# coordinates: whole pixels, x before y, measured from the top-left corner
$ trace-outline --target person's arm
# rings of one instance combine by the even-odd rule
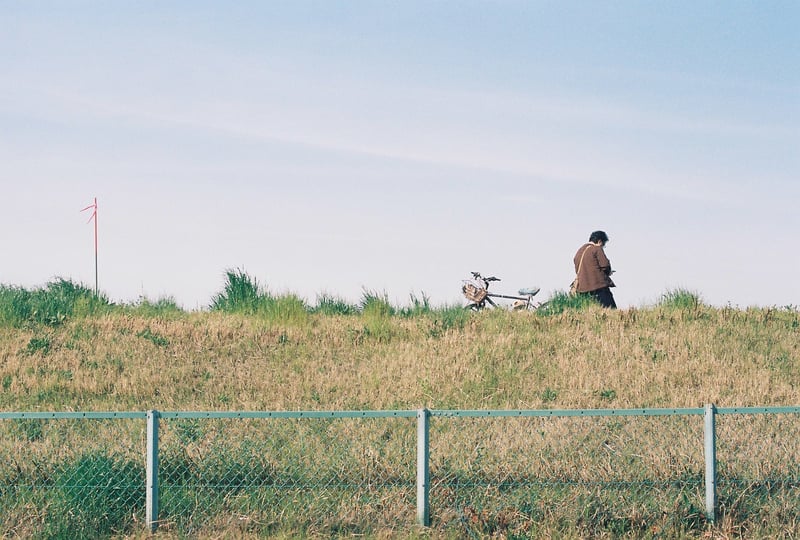
[[[609,260],[605,254],[603,249],[599,248],[596,255],[598,264],[601,270],[605,275],[609,276],[612,272],[611,265]]]

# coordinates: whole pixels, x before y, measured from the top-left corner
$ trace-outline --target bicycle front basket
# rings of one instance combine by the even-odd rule
[[[472,302],[476,303],[480,303],[484,301],[488,294],[487,289],[477,285],[472,282],[466,281],[462,287],[462,291],[465,297]]]

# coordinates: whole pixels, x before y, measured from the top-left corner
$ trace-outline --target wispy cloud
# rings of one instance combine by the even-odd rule
[[[352,155],[471,170],[488,175],[509,175],[568,185],[587,185],[674,198],[726,204],[742,199],[735,185],[672,162],[664,164],[639,155],[641,139],[652,138],[654,143],[676,141],[684,137],[729,137],[781,139],[798,135],[795,125],[763,125],[705,116],[672,115],[650,108],[590,97],[530,96],[516,91],[474,90],[423,85],[394,87],[384,81],[366,81],[341,75],[333,82],[317,78],[313,72],[279,65],[264,66],[254,60],[214,58],[214,65],[227,65],[225,76],[247,82],[242,89],[216,80],[213,70],[198,76],[197,87],[191,94],[162,94],[155,89],[115,93],[92,81],[101,77],[100,73],[84,73],[81,80],[51,88],[42,80],[19,80],[17,87],[0,90],[0,106],[51,120],[56,118],[79,125],[92,121],[121,127],[127,125],[154,132],[189,131],[219,137],[232,137],[264,144],[286,144]],[[674,150],[671,157],[681,158],[680,151]]]

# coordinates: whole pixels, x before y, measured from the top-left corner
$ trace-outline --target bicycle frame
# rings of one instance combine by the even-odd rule
[[[492,298],[498,298],[515,300],[510,309],[517,310],[526,310],[537,309],[540,305],[533,302],[533,297],[541,290],[537,287],[519,289],[518,295],[509,295],[489,292],[489,286],[491,282],[501,280],[495,276],[485,277],[477,272],[472,272],[473,279],[463,281],[462,292],[469,302],[464,308],[478,311],[485,308],[488,305],[494,308],[500,307]]]

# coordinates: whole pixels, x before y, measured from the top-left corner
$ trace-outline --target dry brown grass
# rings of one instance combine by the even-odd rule
[[[800,344],[796,310],[738,310],[705,308],[689,311],[655,308],[612,311],[593,309],[547,317],[529,313],[492,312],[473,315],[462,327],[435,332],[435,316],[386,319],[380,335],[370,331],[361,317],[314,316],[298,326],[281,326],[264,319],[215,313],[195,313],[164,319],[116,314],[72,321],[59,328],[0,329],[0,375],[3,410],[245,410],[473,408],[583,408],[694,407],[712,402],[720,406],[793,405],[800,403]]]
[[[284,325],[262,317],[211,313],[174,314],[166,318],[119,313],[72,320],[59,327],[0,328],[0,409],[6,411],[283,410],[488,409],[696,407],[712,402],[721,407],[800,405],[800,315],[797,311],[768,309],[734,310],[698,306],[691,309],[660,308],[611,311],[593,308],[550,316],[499,311],[471,314],[451,325],[438,313],[410,317],[312,316]],[[542,476],[575,482],[632,478],[643,482],[697,474],[702,452],[700,422],[666,421],[601,419],[560,420],[512,419],[500,421],[438,419],[431,464],[438,479],[468,473],[500,480]],[[626,522],[653,532],[629,537],[696,537],[701,529],[670,521],[688,512],[673,495],[637,493],[634,502],[604,500],[602,493],[564,499],[561,507],[532,508],[525,516],[475,509],[448,498],[446,485],[436,493],[438,527],[428,530],[403,529],[401,534],[427,538],[456,538],[462,529],[447,527],[449,512],[482,527],[482,520],[511,520],[521,536],[592,537],[608,512],[625,512]],[[396,432],[390,444],[381,439],[383,431],[354,432],[358,425],[344,422],[325,431],[326,438],[306,438],[304,470],[310,466],[336,468],[332,461],[347,454],[345,442],[359,441],[365,463],[389,477],[409,468],[405,440]],[[767,453],[770,459],[742,462],[734,472],[763,477],[793,474],[791,462],[799,450],[784,448],[785,439],[754,440],[753,433],[795,430],[796,420],[719,418],[721,452]],[[732,536],[757,537],[783,531],[791,538],[799,526],[790,509],[775,505],[775,525],[747,521],[745,501],[732,500],[721,524],[703,532],[709,538]],[[100,425],[92,438],[118,455],[138,460],[142,423]],[[199,463],[205,455],[223,455],[223,445],[246,427],[227,426],[224,433],[206,422],[201,438],[185,447],[186,458]],[[232,523],[224,514],[198,537],[263,538],[259,514]],[[67,434],[54,425],[41,438],[28,435],[27,449],[61,462],[71,457]],[[369,510],[381,517],[372,537],[400,538],[390,524],[414,513],[406,503]],[[164,447],[177,448],[178,422],[162,423]],[[14,519],[24,530],[42,520],[33,505]],[[357,521],[358,511],[349,506],[332,517],[344,524]],[[332,528],[319,521],[320,531],[306,530],[301,533],[310,538],[326,536]],[[645,438],[660,446],[641,456],[636,448]],[[159,537],[182,536],[166,522]],[[325,445],[341,439],[338,457]],[[276,534],[291,538],[296,532],[290,528]],[[3,451],[12,457],[19,450],[3,445]],[[40,474],[21,464],[20,474]],[[545,524],[536,524],[530,516],[539,514]],[[586,500],[594,504],[592,514],[585,511]],[[376,459],[375,448],[388,452]],[[620,455],[630,458],[621,469]],[[657,513],[665,522],[651,521]]]

